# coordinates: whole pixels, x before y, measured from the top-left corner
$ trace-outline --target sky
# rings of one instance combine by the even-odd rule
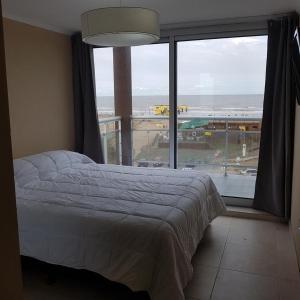
[[[178,95],[218,95],[263,94],[264,90],[267,47],[267,36],[254,36],[252,37],[245,37],[218,39],[190,41],[178,42],[177,60],[178,62]],[[169,55],[168,44],[156,44],[152,45],[139,46],[131,48],[132,64],[132,92],[134,96],[155,95],[168,95],[169,87]],[[94,50],[96,85],[97,96],[113,96],[113,61],[112,48],[99,48]]]

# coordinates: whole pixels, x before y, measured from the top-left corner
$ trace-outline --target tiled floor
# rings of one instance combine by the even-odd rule
[[[201,242],[193,259],[194,273],[193,279],[185,290],[186,300],[205,300],[209,299],[218,300],[300,300],[300,281],[294,248],[289,234],[287,225],[265,221],[222,217],[218,217],[207,229],[203,241]],[[101,300],[128,299],[137,300],[148,299],[147,295],[131,293],[128,289],[120,285],[114,284],[91,274],[67,270],[60,271],[56,270],[56,282],[51,284],[47,283],[46,271],[42,268],[25,265],[24,272],[24,280],[25,300],[74,300]]]

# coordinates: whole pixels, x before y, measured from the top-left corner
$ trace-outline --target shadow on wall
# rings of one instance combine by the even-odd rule
[[[8,86],[13,154],[16,158],[45,151],[61,149],[72,150],[74,145],[73,102],[72,82],[71,45],[70,37],[63,34],[53,32],[10,20],[4,19],[4,29]]]

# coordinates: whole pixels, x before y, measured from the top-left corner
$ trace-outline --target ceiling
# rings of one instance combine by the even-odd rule
[[[243,17],[267,15],[287,12],[295,10],[300,11],[300,0],[121,0],[123,6],[137,6],[153,8],[160,12],[160,20],[161,24],[168,24],[209,20]],[[3,12],[6,17],[41,27],[56,31],[70,34],[73,32],[80,30],[80,14],[88,10],[102,7],[115,6],[120,6],[120,0],[23,0],[2,0]]]

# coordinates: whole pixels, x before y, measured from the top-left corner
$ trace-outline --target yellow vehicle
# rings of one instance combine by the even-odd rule
[[[205,131],[204,134],[204,136],[211,137],[212,136],[212,132],[208,131]]]
[[[155,115],[169,115],[169,105],[157,105],[153,106],[152,110]],[[178,106],[177,107],[177,111],[180,115],[181,112],[187,112],[188,110],[188,106],[186,105],[180,105]]]
[[[169,106],[167,105],[155,105],[152,110],[155,115],[168,115],[169,113]]]

